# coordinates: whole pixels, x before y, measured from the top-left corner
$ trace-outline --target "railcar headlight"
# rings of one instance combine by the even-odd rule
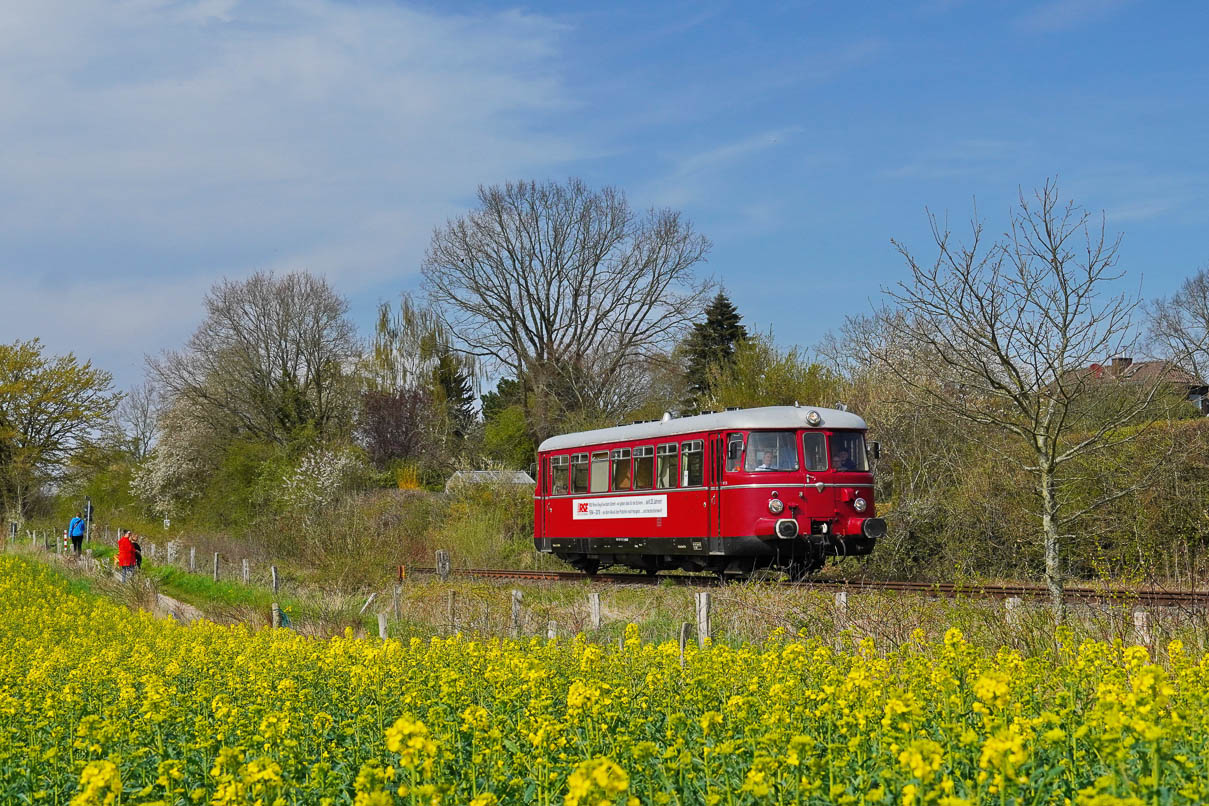
[[[808,424],[812,426],[816,426],[820,425],[822,420],[821,416],[817,410],[812,410],[807,413],[806,418]]]
[[[864,512],[867,508],[867,503],[865,499],[860,497],[856,497],[853,503],[854,507],[857,512]]]
[[[780,499],[774,498],[769,500],[768,507],[770,513],[776,515],[781,513],[784,509],[784,504]]]

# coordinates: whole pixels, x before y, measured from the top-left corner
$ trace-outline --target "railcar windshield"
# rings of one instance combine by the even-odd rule
[[[830,452],[832,468],[837,471],[868,471],[868,466],[865,448],[864,435],[859,432],[838,432],[830,435]]]
[[[751,432],[747,446],[745,470],[752,471],[795,471],[799,466],[794,431],[777,431],[775,432]]]

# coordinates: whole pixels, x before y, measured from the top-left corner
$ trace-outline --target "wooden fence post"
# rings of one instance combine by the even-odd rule
[[[271,580],[272,590],[275,596],[279,589],[279,578],[277,566],[273,565],[271,567]]]
[[[379,638],[383,640],[387,640],[387,617],[385,612],[379,612],[377,615]]]
[[[448,634],[452,635],[456,633],[456,593],[453,589],[447,592],[447,614]]]
[[[244,585],[248,585],[250,582],[250,566],[248,558],[242,558],[242,580]]]
[[[681,668],[684,668],[686,661],[685,656],[692,625],[688,622],[683,622],[680,627],[679,640],[679,660]]]
[[[601,614],[600,595],[597,591],[589,594],[590,622],[590,626],[592,630],[597,631],[601,629]]]
[[[196,573],[196,548],[191,546],[189,549],[188,569],[190,573]]]
[[[279,604],[274,601],[271,605],[271,626],[278,629],[281,625],[281,613]]]
[[[696,645],[701,649],[705,649],[705,643],[710,637],[710,591],[697,591],[696,596]]]
[[[220,556],[218,552],[213,553],[213,581],[218,582],[220,577]]]
[[[549,620],[547,626],[546,635],[548,640],[553,640],[557,638],[557,622],[554,620]]]
[[[521,612],[522,594],[520,590],[511,590],[511,629],[513,637],[519,637],[521,628]]]
[[[436,570],[439,577],[443,580],[448,579],[451,570],[450,563],[450,559],[448,551],[442,549],[436,551]]]

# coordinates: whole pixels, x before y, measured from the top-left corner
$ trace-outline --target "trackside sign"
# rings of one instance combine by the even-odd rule
[[[603,497],[579,499],[572,499],[573,519],[650,518],[667,517],[667,495],[646,496]]]

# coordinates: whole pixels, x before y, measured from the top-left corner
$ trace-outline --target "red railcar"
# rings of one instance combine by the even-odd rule
[[[885,521],[876,517],[864,419],[837,409],[780,406],[726,411],[597,430],[552,437],[539,446],[538,482],[535,500],[535,544],[539,551],[555,555],[589,574],[609,565],[623,565],[654,573],[661,569],[708,570],[721,574],[746,574],[760,568],[782,568],[796,578],[821,568],[828,556],[867,555],[886,531]]]

